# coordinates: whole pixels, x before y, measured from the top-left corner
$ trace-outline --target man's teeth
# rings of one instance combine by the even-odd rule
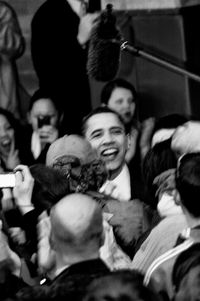
[[[115,149],[110,149],[103,151],[102,154],[105,155],[112,155],[116,154],[117,150]]]

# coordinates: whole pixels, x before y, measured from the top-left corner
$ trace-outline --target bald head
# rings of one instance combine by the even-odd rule
[[[93,200],[90,196],[76,193],[66,196],[57,203],[52,210],[51,214],[52,234],[55,242],[59,244],[63,247],[70,247],[76,249],[80,249],[85,248],[92,243],[100,243],[102,232],[102,214],[101,209],[97,202]]]
[[[171,147],[173,151],[179,155],[181,155],[185,153],[198,152],[200,151],[200,122],[198,121],[190,121],[183,124],[184,125],[178,127],[174,133],[172,139]]]

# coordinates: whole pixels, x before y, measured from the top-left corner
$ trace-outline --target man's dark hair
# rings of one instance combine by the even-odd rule
[[[121,78],[117,78],[107,83],[103,88],[101,94],[101,103],[105,104],[107,105],[112,93],[114,89],[119,87],[120,88],[124,88],[131,91],[131,92],[133,96],[133,102],[135,102],[136,104],[137,99],[137,95],[136,91],[134,87],[131,83],[126,80]]]
[[[176,186],[181,198],[181,201],[184,206],[188,211],[189,213],[195,217],[200,217],[200,152],[196,153],[192,153],[184,155],[179,160],[178,166],[176,172]]]
[[[200,243],[195,243],[190,247],[180,254],[179,255],[176,260],[173,268],[172,279],[173,284],[175,287],[175,288],[177,292],[183,279],[187,274],[187,277],[189,273],[192,268],[199,267],[200,269]]]
[[[155,191],[156,193],[157,188],[153,183],[155,177],[159,175],[163,172],[169,169],[176,168],[177,161],[174,153],[171,148],[171,138],[166,140],[165,140],[154,145],[154,147],[150,148],[143,160],[142,165],[142,174],[144,182],[144,187],[146,195],[146,199],[149,204],[154,207],[158,206],[157,205],[158,200],[155,196]]]
[[[52,206],[56,204],[56,203],[70,192],[69,188],[69,184],[64,174],[60,170],[47,166],[43,164],[35,164],[30,167],[30,171],[35,181],[33,189],[32,198],[32,202],[38,214],[39,214],[45,210],[50,210]]]
[[[153,290],[153,289],[149,287],[145,287],[143,283],[143,275],[139,272],[135,270],[129,271],[131,270],[121,270],[119,271],[115,271],[107,275],[94,280],[89,286],[85,298],[82,300],[87,301],[139,301],[137,300],[146,301],[157,301],[161,299],[158,296]]]
[[[127,133],[127,129],[122,118],[121,117],[118,113],[106,106],[101,106],[99,107],[98,107],[93,110],[87,115],[83,118],[82,123],[82,134],[85,135],[87,125],[87,121],[93,116],[98,114],[107,113],[111,113],[117,116],[120,122],[124,127],[125,128],[125,132]]]

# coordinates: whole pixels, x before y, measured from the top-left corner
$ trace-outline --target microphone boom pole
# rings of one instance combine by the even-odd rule
[[[121,50],[126,51],[133,54],[133,55],[147,59],[147,60],[164,67],[175,72],[186,76],[198,82],[200,82],[200,76],[199,76],[180,67],[171,63],[157,57],[156,56],[146,52],[147,51],[142,50],[131,45],[126,41],[121,41],[114,39],[112,41],[120,45]]]

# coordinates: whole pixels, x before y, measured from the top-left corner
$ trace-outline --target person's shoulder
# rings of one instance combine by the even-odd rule
[[[51,13],[55,13],[56,11],[57,10],[63,7],[63,5],[67,7],[67,1],[65,0],[61,0],[57,1],[53,0],[46,0],[45,2],[41,4],[36,11],[34,16],[37,17],[41,14]]]
[[[54,15],[57,7],[57,2],[55,6],[55,1],[51,0],[48,0],[43,3],[38,8],[35,12],[32,19],[32,24],[34,24],[39,20],[42,18],[43,18],[47,19],[50,15]],[[44,21],[45,23],[45,20]]]

